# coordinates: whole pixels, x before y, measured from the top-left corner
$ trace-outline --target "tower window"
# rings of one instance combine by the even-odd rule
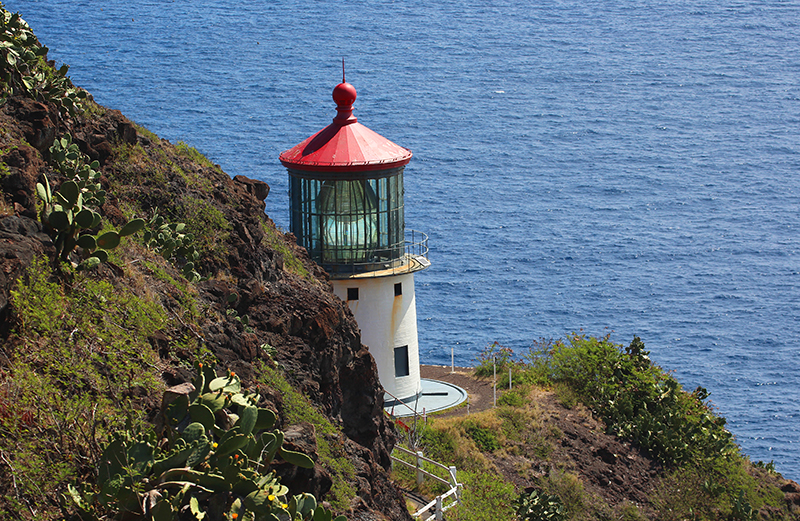
[[[402,346],[394,348],[395,376],[398,377],[408,376],[410,373],[409,369],[408,346]]]
[[[394,295],[397,296],[403,295],[402,294],[402,283],[396,283],[394,286]]]
[[[355,300],[359,300],[359,288],[355,287],[356,288],[347,288],[347,299],[348,301]]]

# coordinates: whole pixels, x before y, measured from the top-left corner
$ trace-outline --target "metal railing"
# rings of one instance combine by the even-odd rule
[[[448,491],[438,496],[433,500],[412,514],[414,518],[423,521],[442,521],[444,513],[459,502],[463,485],[457,481],[455,466],[447,466],[425,457],[421,451],[414,452],[397,445],[394,450],[413,457],[416,463],[412,464],[392,454],[391,458],[393,462],[399,463],[416,471],[417,486],[421,485],[426,476],[451,488]],[[448,479],[444,479],[422,468],[424,462],[447,472]],[[451,502],[445,506],[445,500],[452,498]],[[433,512],[429,517],[422,517],[427,513]]]
[[[417,271],[426,268],[431,264],[428,258],[428,236],[423,232],[407,228],[405,232],[402,255],[399,251],[394,258],[380,260],[374,259],[367,261],[360,262],[328,263],[323,261],[319,264],[334,278],[355,275],[366,277],[373,276],[377,277]]]
[[[405,251],[406,255],[424,258],[427,262],[429,253],[428,242],[428,236],[423,232],[411,229],[405,231]]]

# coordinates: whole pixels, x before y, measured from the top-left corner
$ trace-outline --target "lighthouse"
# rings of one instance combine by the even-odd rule
[[[357,90],[343,79],[332,91],[337,113],[331,124],[305,140],[280,154],[280,161],[288,169],[289,181],[291,231],[313,259],[329,273],[334,293],[349,305],[361,330],[362,343],[368,346],[376,362],[380,380],[387,394],[386,404],[415,402],[422,393],[419,360],[414,274],[429,266],[427,236],[423,233],[405,229],[403,173],[412,156],[411,151],[392,142],[361,124],[352,113]]]

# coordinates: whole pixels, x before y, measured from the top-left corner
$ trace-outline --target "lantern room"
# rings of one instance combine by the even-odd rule
[[[332,91],[338,114],[328,127],[281,154],[280,161],[287,167],[290,179],[291,230],[313,259],[327,270],[333,277],[390,268],[403,262],[405,253],[403,186],[403,170],[413,155],[410,151],[393,143],[359,123],[353,113],[356,90],[348,83],[341,83]]]

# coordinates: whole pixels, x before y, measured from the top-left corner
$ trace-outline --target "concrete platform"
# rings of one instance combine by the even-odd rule
[[[466,401],[468,397],[467,391],[460,387],[451,383],[428,379],[421,379],[421,392],[416,398],[412,398],[398,402],[390,396],[385,395],[385,411],[396,417],[405,417],[414,416],[415,412],[420,415],[440,411],[454,407]]]

